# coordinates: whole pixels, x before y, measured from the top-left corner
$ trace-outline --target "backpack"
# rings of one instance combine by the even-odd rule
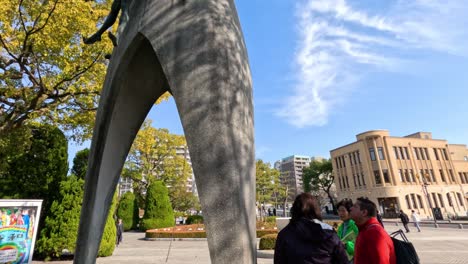
[[[396,263],[399,264],[420,264],[420,261],[416,251],[413,245],[407,238],[403,231],[401,229],[399,230],[394,232],[390,234],[394,247],[396,258]],[[396,238],[399,234],[402,238],[402,240]]]

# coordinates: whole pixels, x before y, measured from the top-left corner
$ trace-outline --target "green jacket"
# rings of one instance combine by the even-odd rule
[[[354,250],[356,239],[359,232],[355,222],[351,219],[347,221],[347,226],[345,234],[343,234],[344,222],[339,226],[337,231],[338,235],[338,236],[344,244],[348,257],[349,260],[353,259],[354,254]]]

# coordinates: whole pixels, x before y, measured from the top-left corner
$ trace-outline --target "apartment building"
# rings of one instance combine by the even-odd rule
[[[290,187],[291,198],[293,198],[298,194],[303,193],[303,187],[302,174],[303,168],[308,167],[311,161],[311,157],[307,156],[294,155],[281,159],[281,161],[275,163],[275,168],[278,168],[281,173],[281,180]]]
[[[347,198],[355,199],[361,196],[367,197],[375,202],[384,217],[397,217],[397,211],[402,210],[408,213],[412,210],[419,212],[423,217],[435,217],[440,219],[456,215],[467,216],[468,190],[468,150],[466,145],[450,144],[445,140],[433,139],[430,132],[420,132],[402,137],[392,137],[387,130],[373,130],[356,135],[356,141],[330,151],[338,194],[338,199]]]
[[[184,146],[180,146],[176,148],[176,155],[184,158],[190,166],[191,168],[192,166],[192,164],[191,159],[189,153],[188,147],[185,144]],[[196,188],[195,178],[192,169],[192,172],[190,176],[188,177],[187,182],[187,192],[191,192],[195,195],[198,196],[197,187]]]

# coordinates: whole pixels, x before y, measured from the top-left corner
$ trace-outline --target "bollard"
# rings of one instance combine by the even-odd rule
[[[460,229],[464,229],[463,224],[458,224],[458,225]]]
[[[439,228],[439,224],[437,223],[435,223],[434,226],[435,228]]]

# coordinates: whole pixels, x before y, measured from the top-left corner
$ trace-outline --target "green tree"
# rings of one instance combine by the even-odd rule
[[[336,213],[335,203],[333,198],[331,194],[331,188],[334,183],[333,169],[331,160],[317,161],[315,160],[310,163],[309,167],[303,168],[303,184],[305,192],[318,191],[322,191],[326,193],[333,208],[333,212]]]
[[[134,222],[134,215],[135,197],[133,193],[131,192],[125,192],[120,199],[117,211],[117,218],[122,219],[124,228],[125,231],[131,230],[134,225],[133,220]]]
[[[101,241],[100,246],[98,253],[98,256],[101,257],[111,256],[115,248],[117,235],[115,216],[117,205],[117,193],[115,193],[113,197],[112,203],[108,214],[105,227]]]
[[[145,213],[141,223],[140,229],[144,231],[150,229],[168,227],[174,226],[175,221],[174,217],[174,213],[169,199],[168,190],[162,181],[155,181],[148,187],[146,200]]]
[[[60,198],[53,202],[50,211],[47,215],[44,227],[41,231],[36,244],[36,254],[41,257],[48,259],[60,257],[64,251],[68,251],[69,253],[73,254],[75,250],[83,197],[84,180],[72,175],[60,183]],[[115,221],[113,219],[116,201],[115,195],[106,224],[99,252],[99,256],[106,256],[111,255],[115,247],[116,233]]]
[[[0,8],[0,66],[0,134],[23,125],[33,120],[39,120],[43,123],[54,124],[70,132],[71,137],[75,139],[89,138],[93,127],[95,112],[107,65],[103,55],[113,50],[111,41],[103,41],[94,45],[85,45],[82,41],[82,36],[88,35],[96,30],[96,21],[101,21],[107,15],[111,0],[97,1],[84,1],[32,0],[28,1],[4,0]]]
[[[191,167],[184,157],[176,154],[176,148],[185,148],[186,142],[183,136],[171,134],[167,129],[158,129],[151,126],[151,121],[147,120],[143,125],[136,137],[129,154],[122,176],[129,177],[133,180],[134,184],[135,195],[145,205],[145,193],[149,185],[155,181],[162,181],[169,189],[169,194],[173,202],[179,199],[178,194],[186,195],[179,191],[181,187],[185,188],[188,178],[192,172]]]
[[[8,162],[9,170],[0,177],[0,198],[27,199],[42,199],[43,201],[40,224],[42,228],[44,217],[49,212],[52,202],[59,197],[60,182],[65,179],[68,171],[68,143],[66,138],[60,129],[47,125],[29,127],[31,135],[31,139],[23,153],[15,157]]]
[[[278,174],[277,170],[271,168],[270,163],[265,163],[260,159],[256,161],[256,198],[258,206],[260,213],[260,217],[263,221],[264,216],[263,213],[262,206],[271,201],[272,196],[274,188],[274,180],[277,174]]]
[[[88,160],[90,149],[86,148],[82,150],[77,152],[73,160],[73,164],[71,172],[75,175],[82,179],[84,179],[86,175],[87,170]]]

